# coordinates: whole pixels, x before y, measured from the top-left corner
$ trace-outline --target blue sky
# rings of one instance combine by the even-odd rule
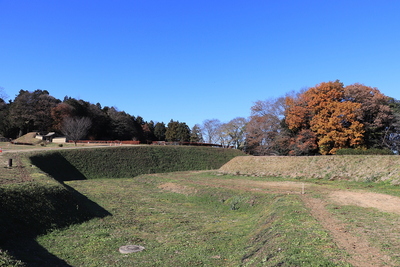
[[[328,0],[310,1],[304,0],[224,1],[155,1],[135,0],[101,1],[0,0],[0,86],[12,100],[20,89],[32,91],[37,89],[48,90],[52,96],[60,99],[69,96],[105,106],[113,106],[134,116],[142,116],[145,120],[168,123],[172,119],[187,123],[190,127],[207,119],[218,119],[225,123],[236,117],[248,117],[255,101],[281,96],[291,91],[338,79],[347,85],[357,82],[377,88],[386,95],[400,100],[400,1],[395,0],[376,1]]]

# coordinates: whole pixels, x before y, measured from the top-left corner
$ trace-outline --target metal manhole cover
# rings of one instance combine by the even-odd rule
[[[119,248],[119,252],[125,254],[127,254],[135,252],[139,252],[145,249],[145,247],[137,245],[128,245],[126,246],[122,246]]]

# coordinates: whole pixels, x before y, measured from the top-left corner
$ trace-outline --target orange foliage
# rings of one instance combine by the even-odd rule
[[[343,84],[338,81],[332,82],[322,83],[308,90],[301,94],[295,99],[288,97],[286,99],[286,123],[289,129],[295,132],[298,132],[304,129],[309,129],[314,132],[317,138],[317,142],[321,154],[335,154],[337,149],[351,147],[358,147],[362,145],[364,135],[364,126],[361,122],[357,121],[357,116],[361,108],[361,104],[344,100],[345,93]]]

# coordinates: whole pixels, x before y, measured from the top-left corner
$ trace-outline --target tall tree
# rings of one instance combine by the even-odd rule
[[[156,123],[154,131],[155,136],[158,141],[165,141],[166,128],[165,123],[161,122],[157,122],[159,123]]]
[[[114,139],[112,135],[109,133],[113,132],[109,130],[112,126],[111,127],[112,123],[111,119],[106,112],[102,109],[101,105],[99,103],[95,104],[90,104],[87,108],[88,117],[90,118],[92,122],[92,126],[89,130],[88,134],[88,138],[91,140],[107,140]]]
[[[219,127],[221,126],[221,122],[217,119],[208,119],[204,121],[203,122],[202,128],[203,138],[204,136],[206,142],[211,144],[218,143],[219,139]]]
[[[41,131],[50,129],[53,123],[50,112],[51,108],[55,107],[59,101],[53,97],[49,95],[49,92],[45,90],[37,90],[31,92],[24,90],[20,90],[14,101],[10,105],[9,119],[13,126],[19,129],[19,136],[29,131],[37,130]]]
[[[397,154],[400,154],[400,100],[397,100],[393,98],[389,98],[389,106],[391,109],[393,116],[392,122],[384,131],[384,135],[383,142],[385,146],[385,147],[390,149]]]
[[[339,148],[355,147],[353,148],[361,147],[363,143],[364,125],[357,120],[357,115],[361,108],[361,104],[345,100],[345,92],[343,84],[338,81],[320,84],[307,90],[296,98],[286,97],[286,123],[289,129],[297,133],[303,130],[310,130],[315,133],[319,149],[321,154],[334,154]]]
[[[254,155],[264,155],[279,154],[283,149],[276,149],[279,144],[286,146],[287,142],[280,139],[278,143],[278,137],[282,136],[282,127],[281,123],[284,113],[284,98],[279,98],[275,99],[271,98],[263,101],[258,101],[252,106],[250,119],[245,128],[246,144],[246,151]]]
[[[62,128],[62,133],[67,136],[68,140],[73,140],[75,146],[77,145],[77,141],[86,136],[88,131],[91,126],[91,120],[87,117],[69,117],[64,120]]]
[[[170,142],[176,142],[174,141],[184,142],[188,142],[190,138],[190,128],[185,124],[187,123],[180,123],[179,121],[175,121],[171,120],[168,124],[166,132],[166,140]]]
[[[50,109],[50,114],[52,118],[53,122],[53,129],[57,131],[61,131],[63,122],[66,118],[74,116],[73,115],[73,107],[70,105],[66,103],[63,102],[58,104],[54,107]]]
[[[8,136],[9,133],[10,135],[11,126],[10,128],[10,123],[8,119],[9,107],[5,101],[0,97],[0,136]]]
[[[154,133],[155,129],[154,122],[152,121],[148,122],[145,122],[142,126],[142,128],[146,144],[147,143],[151,143],[151,142],[156,140],[155,134]]]
[[[174,121],[171,119],[172,120],[168,123],[167,128],[165,135],[167,141],[170,142],[179,141],[178,136],[178,129],[179,123],[178,121]]]
[[[285,143],[288,145],[288,149],[287,154],[293,156],[295,156],[314,155],[318,153],[318,148],[316,134],[312,131],[309,129],[302,129],[298,134],[287,139],[288,143]]]
[[[363,84],[356,83],[343,88],[345,89],[344,100],[361,104],[361,106],[356,119],[364,125],[364,145],[369,148],[375,147],[376,148],[383,148],[383,140],[386,130],[392,123],[394,118],[389,103],[389,97],[384,95],[376,88],[363,85]]]
[[[178,127],[177,132],[178,130],[177,137],[178,141],[183,142],[189,142],[190,140],[190,129],[188,125],[186,123],[182,122],[178,124]]]
[[[243,148],[244,144],[245,134],[245,129],[247,122],[248,121],[244,118],[242,117],[238,117],[233,119],[227,123],[222,124],[220,127],[220,131],[219,131],[221,143],[224,146],[229,147],[233,146],[235,148]]]
[[[109,117],[111,121],[111,123],[110,127],[112,139],[123,140],[131,140],[135,137],[136,129],[134,123],[134,118],[130,115],[122,111],[118,111],[115,107],[112,107],[107,109],[107,114]]]
[[[192,127],[190,137],[190,142],[203,143],[204,141],[201,130],[201,126],[198,124],[196,124]]]

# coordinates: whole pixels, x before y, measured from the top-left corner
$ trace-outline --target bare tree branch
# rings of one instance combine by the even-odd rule
[[[85,136],[90,128],[92,124],[91,120],[87,117],[75,118],[77,117],[69,117],[64,120],[63,125],[61,130],[64,135],[66,135],[69,140],[73,140],[76,147],[76,145],[77,141]]]

